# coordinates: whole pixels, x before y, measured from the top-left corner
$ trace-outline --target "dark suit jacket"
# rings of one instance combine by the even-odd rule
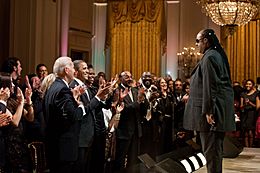
[[[186,105],[184,116],[184,128],[189,130],[206,131],[213,130],[222,132],[227,131],[231,131],[235,130],[234,106],[233,102],[234,102],[233,90],[231,85],[231,81],[229,75],[229,66],[224,63],[224,58],[216,50],[212,49],[208,49],[205,53],[201,60],[194,69],[192,73],[190,87],[190,96],[187,104]],[[216,122],[215,127],[212,128],[207,122],[205,114],[213,114]]]
[[[0,101],[0,111],[3,113],[7,112],[6,111],[6,106],[2,103]]]
[[[124,104],[124,108],[122,112],[121,113],[120,119],[117,130],[116,131],[117,138],[123,139],[127,139],[127,140],[131,139],[134,134],[138,135],[138,137],[141,137],[142,135],[141,124],[141,115],[145,115],[144,111],[148,110],[144,108],[144,104],[143,107],[137,102],[138,90],[135,88],[131,87],[131,90],[133,97],[134,102],[133,103],[129,95],[125,96],[125,97],[123,100]],[[119,85],[118,90],[124,89],[122,86],[122,85]]]
[[[46,118],[46,129],[47,149],[49,161],[54,164],[60,161],[76,161],[78,157],[78,154],[80,122],[83,116],[83,109],[79,108],[74,98],[70,89],[61,78],[56,78],[56,79],[49,89],[47,90],[44,101],[44,110]]]
[[[0,129],[0,168],[4,166],[5,164],[5,145],[4,136],[4,132],[1,126]],[[0,111],[3,113],[7,112],[6,111],[6,106],[2,103],[0,103]]]
[[[81,122],[81,126],[79,136],[79,147],[90,147],[93,141],[94,135],[95,117],[95,109],[101,104],[95,97],[91,97],[91,95],[90,91],[86,91],[89,93],[89,98],[86,93],[82,94],[80,98],[83,103],[85,107],[86,114],[83,118]],[[75,80],[74,80],[70,83],[70,87],[73,88],[77,85],[79,85],[79,83]]]
[[[111,109],[111,106],[113,97],[111,96],[106,99],[106,100],[101,102],[97,108],[95,110],[95,135],[98,136],[104,136],[106,132],[106,129],[104,119],[104,115],[102,109]],[[90,92],[90,97],[91,99],[94,98],[98,91],[98,88],[94,87],[96,86],[92,86],[88,88],[89,94]]]

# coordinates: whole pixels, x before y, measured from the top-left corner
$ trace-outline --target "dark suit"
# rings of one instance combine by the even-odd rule
[[[85,93],[80,96],[80,98],[83,103],[85,107],[86,115],[82,118],[80,130],[79,135],[79,154],[78,161],[77,172],[89,172],[90,166],[90,158],[91,154],[90,153],[94,137],[95,117],[95,109],[101,104],[99,100],[98,102],[98,99],[94,97],[90,97],[90,90],[89,92],[88,89]],[[70,83],[70,87],[73,88],[80,84],[75,80],[74,80]]]
[[[89,93],[87,96],[87,93],[82,94],[80,98],[84,105],[85,106],[86,116],[83,117],[81,124],[80,134],[79,141],[79,147],[88,147],[92,145],[94,134],[94,129],[95,113],[95,109],[102,104],[99,100],[92,96],[88,90],[87,88],[87,92]],[[80,84],[75,80],[74,80],[70,83],[70,87],[72,87],[72,88]]]
[[[47,157],[51,172],[59,173],[60,172],[74,172],[74,166],[75,162],[78,158],[79,134],[80,126],[80,122],[83,116],[83,112],[82,108],[79,108],[74,98],[70,89],[61,78],[56,78],[56,79],[49,89],[47,90],[44,101],[44,108],[46,119],[46,127],[47,153]]]
[[[1,171],[4,167],[5,163],[5,145],[4,136],[4,132],[3,128],[5,127],[0,127],[0,173]],[[7,112],[6,111],[6,106],[2,103],[0,101],[0,111],[3,113]]]
[[[130,166],[136,163],[137,161],[137,157],[139,153],[139,142],[141,135],[142,137],[141,122],[141,115],[145,115],[145,113],[142,114],[143,111],[146,111],[146,109],[140,105],[137,101],[138,91],[137,89],[132,87],[131,90],[133,98],[133,102],[130,97],[129,94],[123,98],[124,105],[124,109],[121,113],[120,120],[118,126],[116,130],[116,147],[115,166],[115,170],[119,170],[123,168],[124,168],[125,159],[126,155],[128,156],[127,161],[127,165]],[[124,89],[120,84],[118,88],[119,90]]]
[[[88,172],[102,173],[104,172],[105,158],[106,137],[106,130],[102,108],[109,109],[110,109],[111,106],[112,96],[105,101],[101,101],[99,105],[95,109],[94,113],[95,117],[95,129],[93,142],[91,150],[91,162],[90,171]],[[95,98],[96,93],[97,95],[98,90],[96,87],[92,86],[88,88],[90,99]]]
[[[208,49],[205,53],[201,60],[194,69],[192,73],[190,87],[190,96],[185,108],[184,119],[183,123],[185,128],[189,130],[193,130],[200,131],[201,142],[203,151],[206,157],[207,161],[208,172],[221,172],[222,164],[222,154],[223,142],[224,136],[226,131],[231,131],[235,130],[235,125],[233,97],[233,91],[229,75],[229,66],[224,63],[224,59],[217,51],[212,49]],[[211,126],[207,121],[206,114],[213,114],[215,121],[215,125]]]

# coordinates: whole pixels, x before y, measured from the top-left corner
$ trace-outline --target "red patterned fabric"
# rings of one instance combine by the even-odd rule
[[[258,117],[256,123],[255,137],[256,138],[260,139],[260,111],[258,111]]]

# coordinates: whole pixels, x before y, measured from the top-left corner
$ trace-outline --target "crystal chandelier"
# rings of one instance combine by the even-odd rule
[[[259,11],[259,6],[260,0],[197,0],[197,3],[201,5],[202,7],[203,12],[205,12],[212,20],[215,24],[223,26],[224,25],[244,25],[250,21]]]

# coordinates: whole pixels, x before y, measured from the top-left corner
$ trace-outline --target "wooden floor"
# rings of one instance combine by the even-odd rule
[[[238,173],[242,172],[253,173],[260,173],[260,148],[244,148],[243,150],[238,157],[234,158],[224,158],[223,167],[223,173]],[[203,167],[198,170],[194,172],[196,173],[207,173],[206,168],[206,166]]]

